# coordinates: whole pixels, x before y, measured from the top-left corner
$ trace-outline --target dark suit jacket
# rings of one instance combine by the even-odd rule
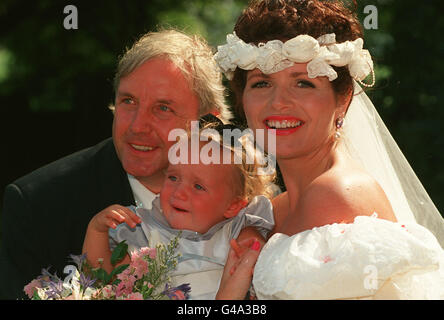
[[[60,279],[64,279],[63,268],[70,262],[68,258],[69,254],[80,254],[87,226],[91,218],[97,213],[111,204],[134,205],[134,200],[127,176],[116,154],[112,139],[108,139],[95,146],[70,155],[32,172],[7,186],[5,190],[1,222],[2,234],[0,257],[0,299],[14,299],[23,297],[23,287],[41,273],[41,269],[51,266],[50,272],[56,272]]]

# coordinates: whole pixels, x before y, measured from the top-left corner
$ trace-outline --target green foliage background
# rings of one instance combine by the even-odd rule
[[[167,0],[97,1],[1,0],[0,5],[0,130],[2,156],[0,164],[0,188],[2,192],[7,183],[49,162],[80,149],[94,144],[111,135],[112,116],[107,107],[113,100],[112,81],[118,56],[141,35],[160,26],[175,26],[188,32],[202,34],[214,48],[224,42],[226,33],[231,32],[236,18],[247,2],[243,0]],[[440,211],[444,213],[444,171],[442,167],[444,162],[443,105],[444,43],[440,38],[444,28],[443,3],[439,0],[418,1],[410,0],[358,0],[358,14],[362,22],[365,16],[362,9],[367,5],[375,5],[378,10],[378,29],[365,31],[365,45],[373,55],[376,65],[377,86],[369,94],[393,135]],[[65,30],[63,7],[70,4],[78,8],[78,30]]]

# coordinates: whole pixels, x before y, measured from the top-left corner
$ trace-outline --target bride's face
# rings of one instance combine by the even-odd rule
[[[331,143],[335,128],[334,122],[341,112],[336,97],[329,80],[325,77],[309,78],[307,74],[306,64],[296,64],[277,73],[266,75],[257,69],[248,72],[246,84],[243,94],[243,105],[249,128],[254,130],[259,129],[276,129],[276,158],[285,158],[306,155]],[[267,150],[267,139],[264,146]]]

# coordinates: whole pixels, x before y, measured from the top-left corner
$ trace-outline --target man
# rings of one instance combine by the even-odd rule
[[[47,165],[8,185],[5,191],[2,224],[2,236],[0,256],[0,299],[15,299],[23,296],[23,287],[40,274],[43,267],[52,266],[51,271],[58,271],[58,275],[63,279],[63,270],[69,254],[80,254],[87,225],[92,216],[111,204],[129,205],[136,204],[151,208],[151,202],[159,191],[163,180],[162,170],[168,166],[168,149],[175,141],[168,141],[168,133],[174,128],[186,128],[190,120],[195,120],[200,116],[213,111],[220,113],[222,119],[227,120],[229,116],[223,97],[224,88],[210,48],[201,40],[173,30],[147,33],[133,45],[120,60],[115,79],[115,99],[113,129],[113,137],[104,141],[93,147],[78,152]]]

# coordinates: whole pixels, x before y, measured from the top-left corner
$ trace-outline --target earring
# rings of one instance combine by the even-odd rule
[[[337,118],[335,122],[335,125],[337,129],[343,128],[342,127],[344,123],[344,118],[340,116],[340,117]]]
[[[335,133],[335,139],[340,139],[341,135],[339,131],[342,127],[344,123],[344,118],[340,116],[335,121],[336,132]]]

